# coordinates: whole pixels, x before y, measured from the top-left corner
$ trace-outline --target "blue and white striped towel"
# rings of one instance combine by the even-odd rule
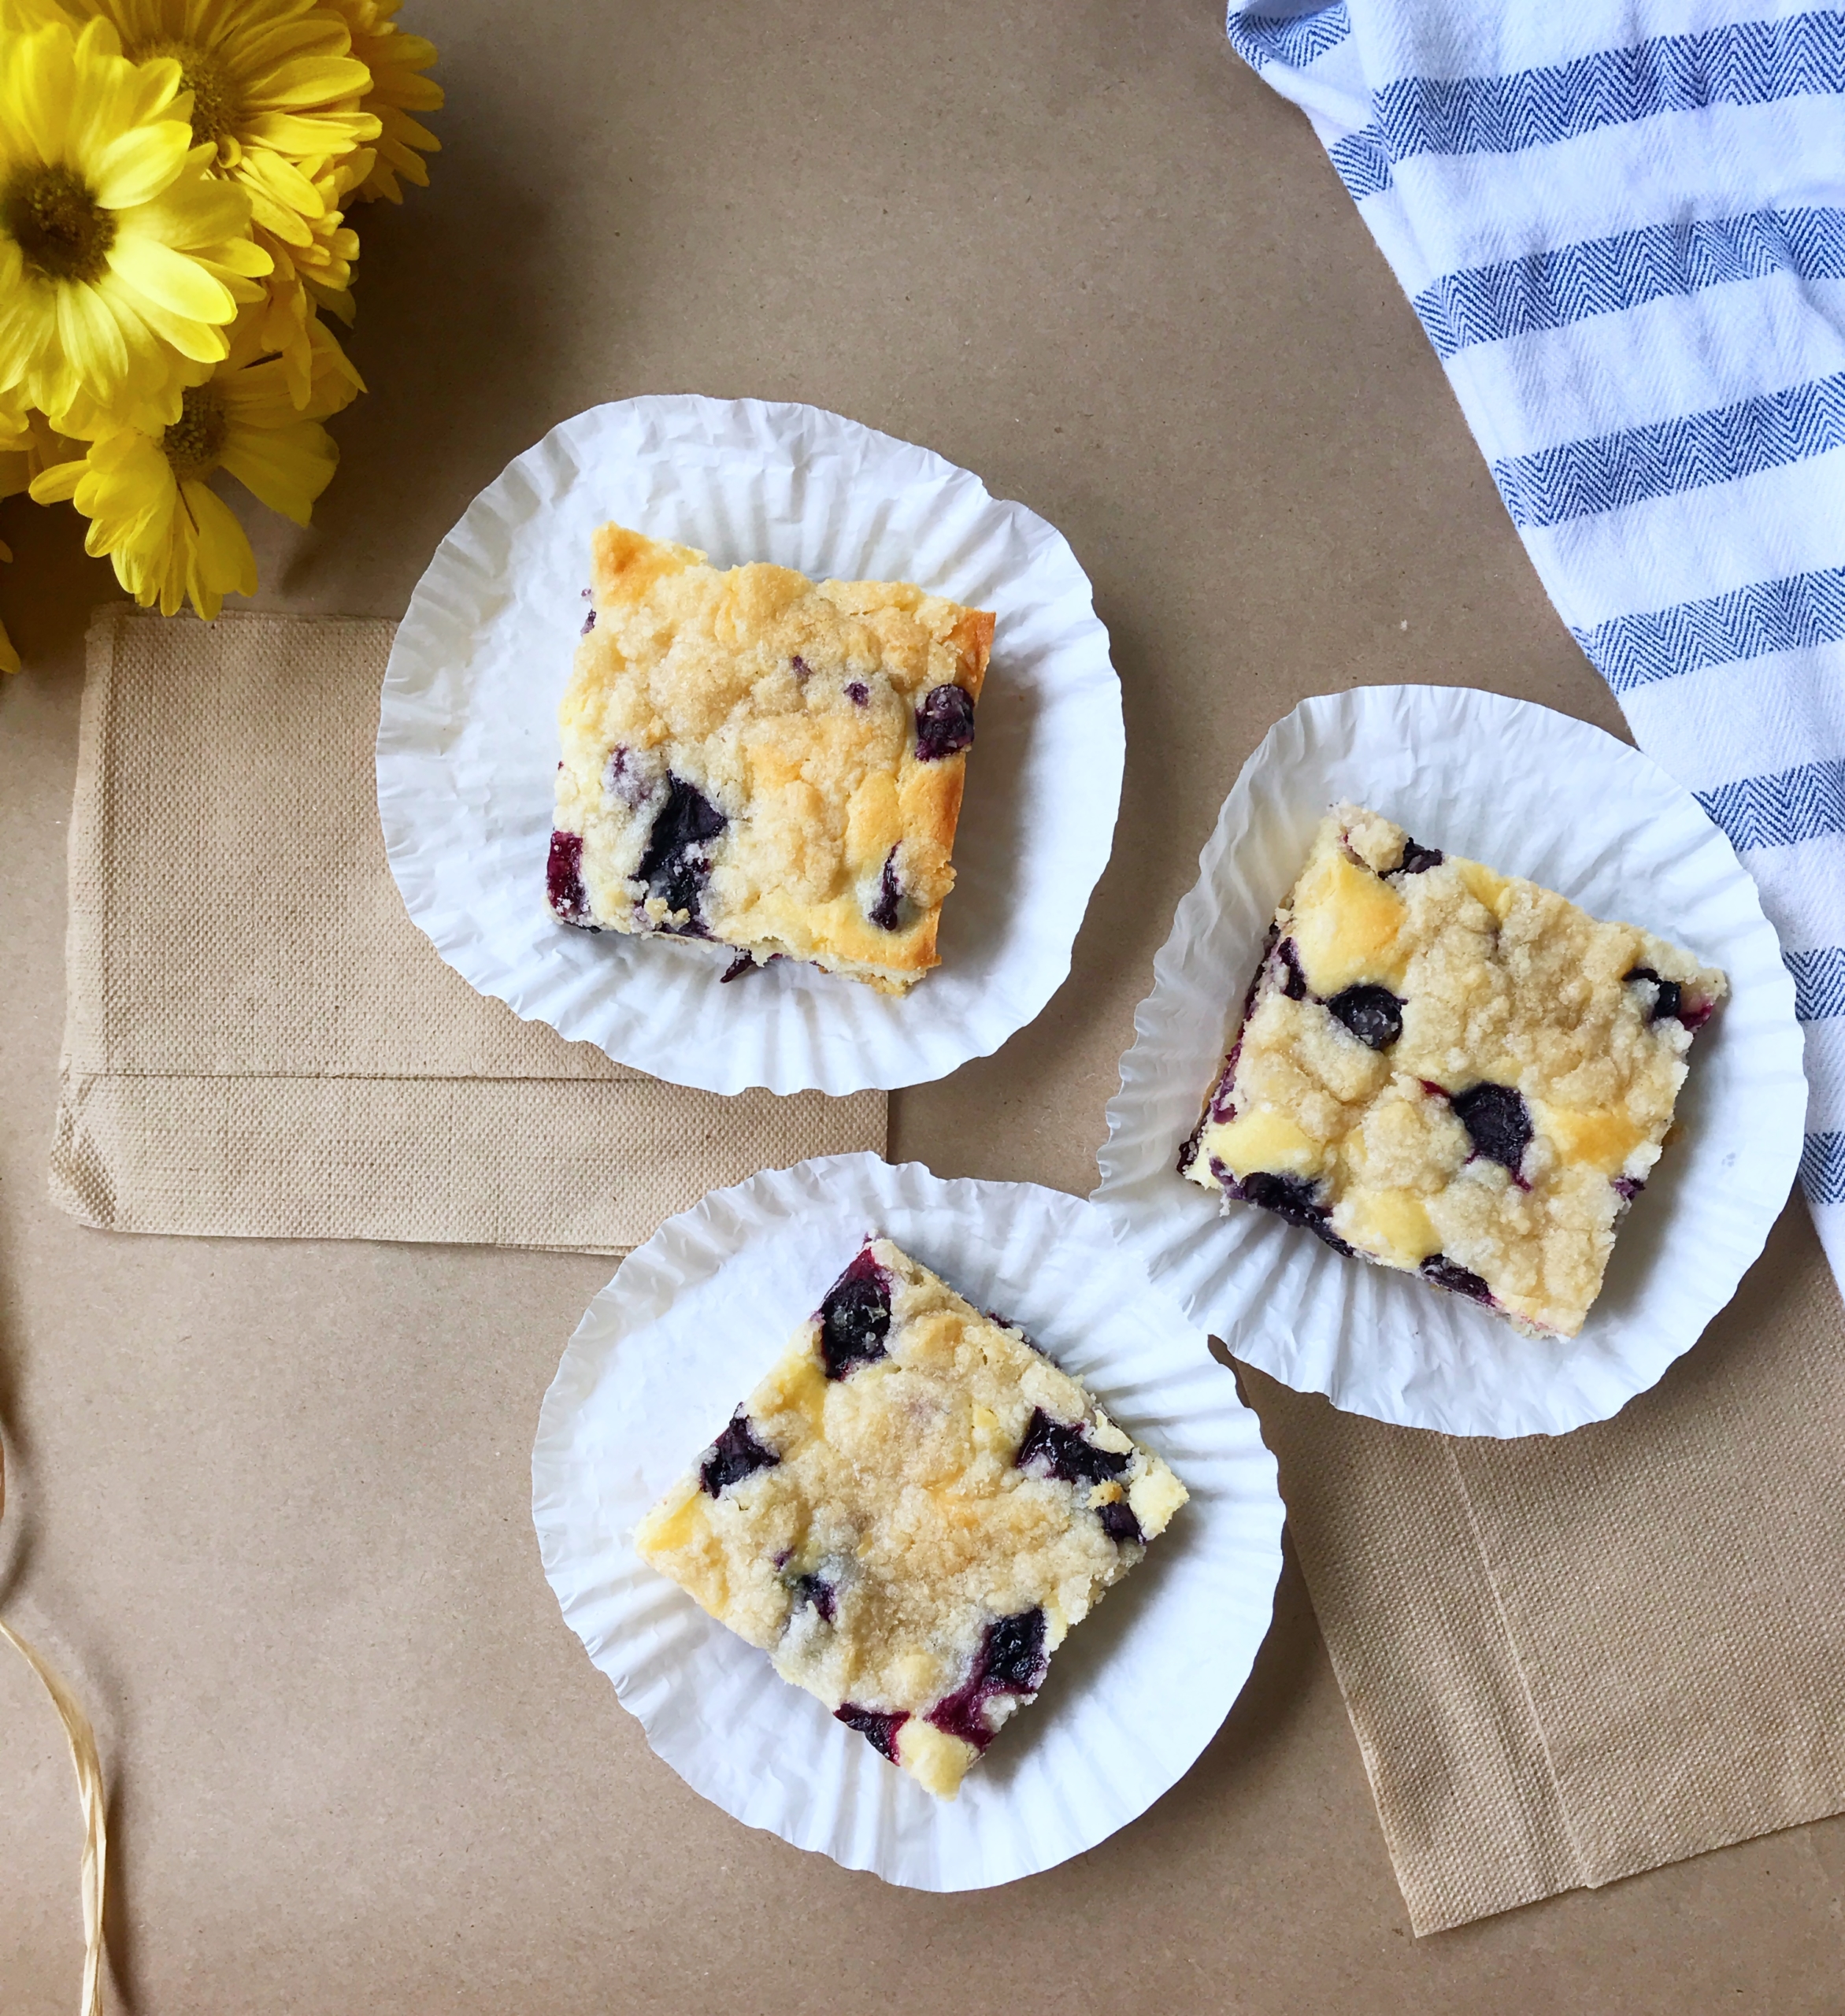
[[[1573,636],[1614,691],[1640,747],[1693,791],[1756,878],[1795,980],[1810,1090],[1802,1183],[1836,1273],[1845,1280],[1845,12],[1782,12],[1710,0],[1231,0],[1229,40],[1268,83],[1302,106],[1422,321],[1540,576]]]

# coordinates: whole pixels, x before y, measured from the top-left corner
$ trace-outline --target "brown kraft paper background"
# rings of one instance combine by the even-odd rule
[[[212,626],[167,621],[116,603],[91,628],[71,829],[66,1033],[50,1171],[54,1199],[87,1225],[135,1232],[445,1241],[624,1251],[709,1189],[813,1155],[884,1148],[885,1097],[747,1093],[732,1100],[654,1080],[476,993],[446,965],[406,914],[387,864],[376,812],[372,747],[391,624],[229,613]]]
[[[998,1892],[941,1898],[894,1891],[732,1823],[661,1765],[563,1624],[539,1570],[529,1517],[530,1440],[543,1392],[608,1258],[464,1245],[129,1236],[79,1225],[46,1195],[63,1014],[66,844],[90,611],[117,591],[74,517],[0,505],[0,606],[28,662],[0,704],[0,1412],[13,1457],[0,1605],[64,1670],[94,1712],[112,1778],[112,1952],[121,2006],[150,2016],[269,2010],[846,2016],[886,2003],[922,2016],[1062,2016],[1140,2008],[1262,2015],[1839,2014],[1845,1819],[1813,1822],[1415,1940],[1350,1719],[1295,1566],[1244,1697],[1192,1772],[1143,1819],[1076,1862]],[[372,392],[333,423],[343,465],[307,533],[251,512],[269,609],[391,619],[468,500],[552,424],[600,399],[669,389],[810,400],[935,448],[1055,522],[1092,576],[1124,688],[1129,754],[1121,826],[1065,988],[999,1054],[891,1099],[891,1154],[960,1173],[1087,1190],[1134,1010],[1225,791],[1269,724],[1305,695],[1373,680],[1468,684],[1543,702],[1620,732],[1618,711],[1543,598],[1421,332],[1305,124],[1231,56],[1217,0],[538,0],[525,9],[405,0],[450,94],[431,190],[364,210],[354,354]],[[1780,1452],[1701,1484],[1684,1459],[1657,1520],[1638,1407],[1598,1433],[1625,1452],[1521,1584],[1536,1625],[1580,1636],[1583,1592],[1654,1578],[1646,1602],[1732,1645],[1776,1635],[1772,1592],[1721,1540],[1747,1524],[1819,1571],[1838,1558],[1833,1528],[1766,1496]],[[77,1817],[61,1732],[21,1664],[0,1666],[0,2003],[11,2016],[61,2016],[76,1990]],[[1369,1657],[1417,1717],[1405,1755],[1459,1856],[1516,1868],[1510,1806],[1478,1769],[1481,1689],[1422,1632],[1380,1639]],[[1715,1413],[1799,1351],[1836,1357],[1841,1331],[1814,1238],[1795,1206],[1736,1307],[1672,1378]],[[1572,1789],[1635,1781],[1604,1740],[1633,1602],[1621,1595],[1602,1641],[1545,1648],[1562,1689],[1594,1681],[1602,1722],[1546,1714]],[[1335,1482],[1376,1506],[1330,1419],[1303,1450],[1271,1408],[1304,1543]],[[1696,1664],[1641,1673],[1622,1714],[1697,1715],[1737,1688]],[[1755,1757],[1803,1734],[1817,1700],[1763,1673]],[[1318,1594],[1350,1681],[1361,1649],[1323,1576]],[[1547,1450],[1521,1444],[1482,1458],[1550,1487]],[[1454,1618],[1459,1645],[1486,1649],[1477,1573]],[[1712,1812],[1695,1746],[1674,1799]],[[1398,1542],[1361,1532],[1359,1588]]]
[[[1694,1351],[1614,1419],[1564,1436],[1497,1442],[1390,1428],[1288,1391],[1250,1367],[1243,1374],[1279,1459],[1291,1530],[1354,1724],[1413,1928],[1423,1933],[1845,1810],[1845,1364],[1837,1288],[1796,1200],[1738,1295]]]

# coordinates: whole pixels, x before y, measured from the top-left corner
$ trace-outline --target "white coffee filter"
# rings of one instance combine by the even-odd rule
[[[1110,850],[1125,750],[1120,691],[1087,578],[1061,536],[1023,505],[991,498],[978,478],[931,452],[812,406],[673,395],[599,406],[560,424],[481,493],[436,552],[398,630],[383,684],[376,759],[380,810],[387,855],[408,910],[446,960],[480,991],[658,1077],[725,1095],[753,1087],[840,1094],[930,1081],[994,1049],[1035,1017],[1068,973],[1075,935]],[[954,858],[958,880],[942,912],[939,966],[902,999],[789,960],[722,985],[728,956],[711,947],[566,928],[547,910],[544,887],[558,744],[557,713],[584,615],[592,532],[608,520],[706,550],[717,566],[768,559],[820,578],[902,578],[997,616]]]
[[[568,1620],[659,1754],[696,1790],[741,1821],[897,1884],[939,1892],[986,1888],[1047,1869],[1094,1846],[1143,1813],[1185,1773],[1218,1729],[1243,1686],[1271,1618],[1283,1519],[1273,1463],[1228,1370],[1084,1200],[1029,1185],[937,1179],[923,1168],[857,1155],[814,1160],[711,1194],[633,1253],[584,1315],[544,1402],[533,1457],[534,1515],[546,1572]],[[1191,1496],[1139,1565],[1058,1649],[1042,1695],[1006,1726],[951,1803],[935,1799],[638,1558],[631,1543],[638,1521],[717,1433],[871,1232],[887,1236],[981,1307],[999,1309],[1091,1389],[1120,1425],[1172,1463]]]
[[[1339,1407],[1406,1426],[1499,1437],[1564,1432],[1608,1416],[1654,1383],[1731,1298],[1784,1204],[1800,1156],[1806,1096],[1792,984],[1752,880],[1692,796],[1644,756],[1598,729],[1544,708],[1468,689],[1394,686],[1308,699],[1269,732],[1230,791],[1136,1017],[1136,1041],[1123,1061],[1095,1199],[1159,1284],[1236,1354],[1295,1388],[1325,1393]],[[1577,1339],[1532,1340],[1479,1306],[1396,1272],[1339,1256],[1308,1232],[1253,1206],[1230,1206],[1176,1174],[1176,1160],[1220,1065],[1276,906],[1299,873],[1319,820],[1342,799],[1369,806],[1427,843],[1539,881],[1602,917],[1641,925],[1726,971],[1732,995],[1693,1043],[1674,1136],[1621,1227],[1602,1294]]]

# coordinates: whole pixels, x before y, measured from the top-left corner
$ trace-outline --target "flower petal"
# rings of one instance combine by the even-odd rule
[[[68,128],[69,108],[73,94],[75,61],[72,39],[68,31],[50,27],[20,39],[12,54],[9,116],[25,147],[42,162],[61,159]]]
[[[319,158],[342,152],[351,144],[375,141],[381,130],[381,121],[373,114],[350,112],[324,112],[303,115],[283,111],[259,113],[247,122],[244,129],[246,138],[256,145],[302,158]]]
[[[180,172],[191,146],[190,130],[178,120],[161,120],[131,128],[111,142],[96,158],[89,176],[97,203],[106,209],[118,210],[147,202],[162,192]]]
[[[130,355],[122,331],[108,301],[96,287],[86,284],[64,284],[55,291],[58,340],[70,368],[86,385],[106,391],[121,387],[130,374]]]
[[[220,458],[221,466],[270,508],[303,526],[309,522],[313,505],[325,489],[337,466],[338,450],[330,435],[317,422],[302,421],[276,429],[233,428]]]
[[[190,481],[182,485],[182,506],[191,513],[194,532],[186,585],[197,613],[209,621],[217,617],[225,592],[254,595],[257,584],[255,560],[246,533],[229,507],[202,482]]]
[[[249,102],[254,109],[265,110],[326,106],[341,98],[358,98],[371,88],[372,73],[365,64],[345,57],[310,56],[283,62],[265,73],[250,94]]]
[[[206,324],[223,324],[232,320],[237,306],[228,288],[194,260],[152,238],[126,235],[118,237],[108,254],[108,266],[118,278],[149,301],[172,314]]]
[[[71,500],[87,465],[80,460],[50,465],[33,479],[28,489],[32,501],[45,505]]]

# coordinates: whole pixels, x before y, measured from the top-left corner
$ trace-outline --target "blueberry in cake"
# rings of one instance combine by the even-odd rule
[[[1575,1336],[1600,1289],[1617,1221],[1646,1184],[1669,1128],[1692,1037],[1727,993],[1725,976],[1641,928],[1595,920],[1556,893],[1416,842],[1386,817],[1343,803],[1322,823],[1300,876],[1279,908],[1244,1005],[1241,1028],[1180,1160],[1180,1173],[1224,1197],[1265,1207],[1347,1254],[1403,1269],[1499,1312],[1528,1334]]]
[[[1043,1686],[1051,1653],[1107,1588],[1132,1568],[1188,1495],[1166,1464],[1136,1444],[1019,1329],[975,1309],[888,1240],[869,1240],[732,1421],[636,1529],[638,1552],[878,1750],[936,1795],[950,1798],[1003,1723]]]
[[[560,714],[562,750],[547,871],[548,902],[559,921],[585,928],[713,942],[759,965],[785,955],[900,995],[935,965],[940,908],[954,880],[950,855],[995,619],[902,583],[821,581],[765,563],[717,570],[699,552],[606,524],[594,536],[592,598]]]

